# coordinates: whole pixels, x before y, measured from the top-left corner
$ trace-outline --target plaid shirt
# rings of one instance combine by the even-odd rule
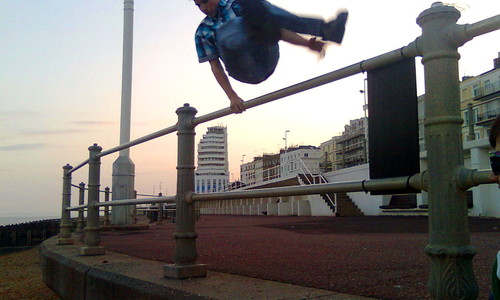
[[[217,29],[226,22],[238,16],[241,16],[241,8],[237,1],[238,0],[220,0],[219,5],[219,11],[216,17],[214,18],[207,16],[203,19],[196,31],[195,37],[195,41],[198,58],[200,63],[219,58],[219,52],[217,46],[215,35]]]

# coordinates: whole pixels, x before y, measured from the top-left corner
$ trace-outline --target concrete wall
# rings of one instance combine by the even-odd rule
[[[309,201],[299,201],[297,202],[298,210],[298,216],[311,216],[311,206]]]
[[[333,212],[320,195],[308,195],[307,198],[310,204],[311,210],[311,215],[314,216],[333,216],[334,214]]]

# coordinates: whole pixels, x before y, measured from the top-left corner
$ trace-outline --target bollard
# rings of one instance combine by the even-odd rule
[[[194,203],[188,203],[185,198],[186,194],[194,192],[194,173],[195,167],[194,163],[195,153],[195,126],[191,123],[197,112],[195,108],[189,106],[189,104],[184,104],[184,106],[176,110],[178,117],[178,129],[177,133],[178,137],[178,154],[177,177],[176,212],[176,230],[174,237],[176,244],[174,254],[174,264],[164,266],[164,276],[177,279],[199,277],[205,277],[207,273],[205,265],[196,264],[197,257],[196,242],[197,234],[195,230],[195,226]]]
[[[135,225],[138,223],[137,210],[137,205],[132,205],[131,208],[132,206],[131,212],[132,224]],[[138,191],[134,190],[134,199],[137,199],[137,192]]]
[[[104,216],[103,225],[110,225],[110,223],[109,206],[105,206],[104,211]],[[111,188],[107,187],[105,189],[105,197],[104,201],[107,202],[109,201],[110,197],[110,189]]]
[[[425,77],[425,114],[425,140],[428,151],[428,171],[429,225],[429,243],[424,250],[431,260],[431,271],[428,287],[432,299],[477,299],[478,289],[472,266],[472,260],[477,251],[470,243],[466,194],[457,183],[458,173],[463,164],[463,158],[461,126],[463,121],[460,114],[460,96],[458,62],[460,56],[457,50],[460,43],[451,40],[452,32],[459,27],[456,23],[461,13],[453,7],[444,5],[440,2],[435,2],[431,8],[421,13],[416,21],[422,27],[422,36],[417,42],[423,58]]]
[[[158,215],[156,224],[158,225],[162,225],[163,223],[163,203],[158,203]],[[160,198],[162,195],[161,191],[158,195]]]
[[[80,255],[88,256],[89,255],[100,255],[105,254],[104,247],[100,246],[99,225],[99,207],[93,205],[99,202],[100,172],[100,166],[101,162],[99,157],[96,156],[101,152],[102,148],[96,144],[95,144],[89,148],[89,168],[88,191],[87,225],[85,228],[85,245],[80,248]]]
[[[58,245],[67,245],[74,244],[74,241],[71,237],[71,212],[66,209],[71,206],[71,183],[72,177],[69,171],[73,168],[68,164],[63,167],[63,182],[62,205],[62,209],[60,227],[60,231],[58,241]]]
[[[76,232],[79,233],[83,233],[84,231],[84,210],[83,208],[78,210],[78,218]],[[85,182],[84,184],[83,182],[79,184],[79,205],[83,205],[84,204],[85,188]]]

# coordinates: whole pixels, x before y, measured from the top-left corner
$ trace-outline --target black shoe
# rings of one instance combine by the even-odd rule
[[[323,39],[325,40],[334,42],[339,44],[342,42],[344,35],[345,31],[345,27],[347,20],[348,16],[348,12],[343,12],[338,15],[336,19],[325,24],[323,31]]]
[[[281,31],[273,19],[270,13],[265,6],[262,0],[238,0],[242,8],[242,15],[246,30],[250,37],[253,40],[267,44],[273,44],[278,42],[281,38]]]

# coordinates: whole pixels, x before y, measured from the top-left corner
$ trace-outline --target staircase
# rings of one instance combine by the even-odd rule
[[[383,215],[388,216],[428,216],[428,209],[427,205],[422,205],[417,208],[417,199],[416,194],[400,194],[398,195],[392,195],[389,205],[385,205],[379,206],[382,210]]]
[[[337,209],[336,216],[348,217],[349,216],[364,216],[363,212],[361,211],[347,194],[346,192],[339,192],[341,193],[336,193],[336,197]],[[330,196],[334,196],[333,194]]]
[[[417,208],[417,203],[416,194],[402,194],[398,195],[392,195],[389,205],[385,205],[379,207],[382,209],[412,209]]]
[[[356,206],[345,192],[341,193],[336,193],[320,194],[321,197],[329,207],[336,216],[364,216],[363,212]],[[303,174],[299,174],[298,177],[300,182],[305,185],[310,184],[314,184],[327,183],[327,180],[321,175]]]
[[[321,175],[305,174],[299,173],[298,176],[299,182],[303,185],[327,183],[327,180]],[[334,214],[336,214],[336,209],[335,198],[330,194],[320,194],[321,197],[325,202]]]

